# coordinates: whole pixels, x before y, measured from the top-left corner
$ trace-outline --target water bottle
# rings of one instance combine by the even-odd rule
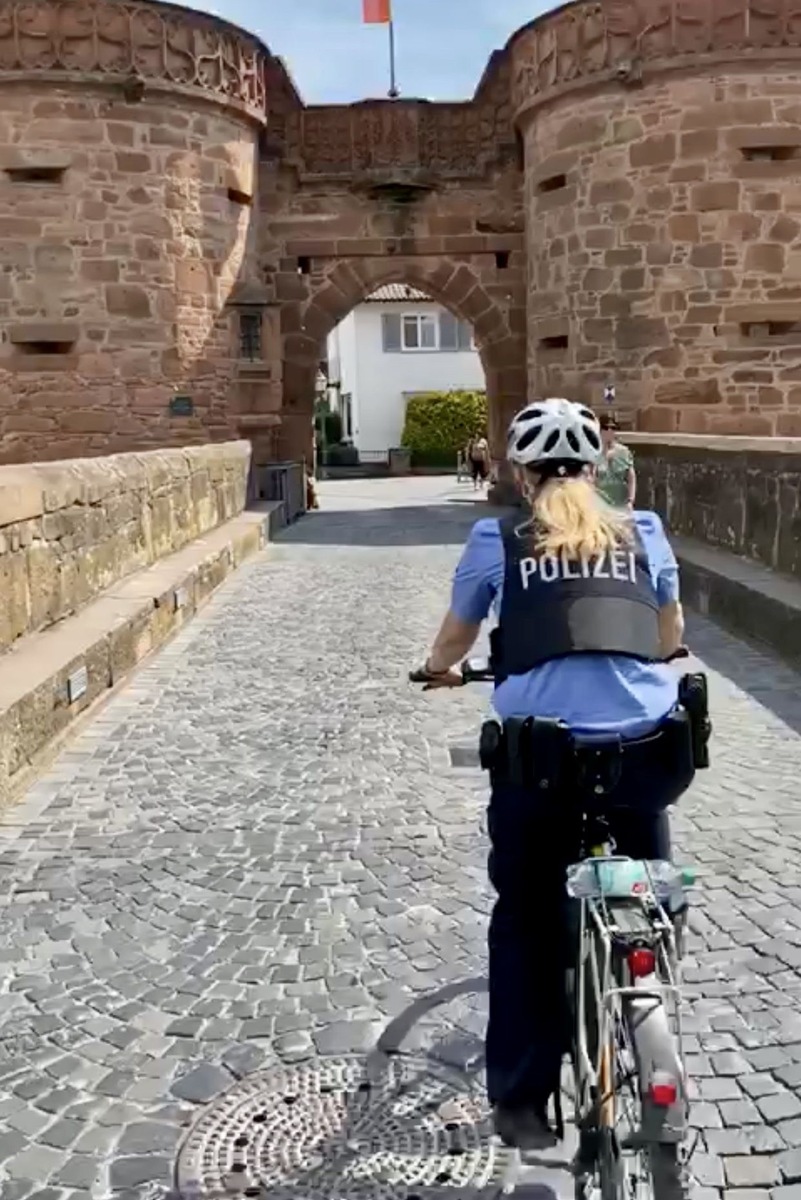
[[[567,893],[576,898],[636,899],[652,894],[665,909],[675,915],[687,908],[686,890],[695,883],[695,875],[691,868],[683,868],[662,860],[636,860],[624,858],[606,859],[586,859],[567,868]]]
[[[688,915],[687,889],[695,884],[695,871],[688,867],[679,867],[662,860],[645,861],[620,858],[616,859],[589,859],[569,867],[567,875],[567,892],[574,898],[600,898],[637,900],[650,894],[660,903],[671,918],[674,926],[676,952],[678,960],[683,959]]]

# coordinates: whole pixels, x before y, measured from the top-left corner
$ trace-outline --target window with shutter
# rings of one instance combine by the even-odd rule
[[[382,314],[382,326],[383,348],[384,352],[400,352],[402,348],[401,319],[401,314],[389,312]]]
[[[403,351],[438,350],[438,322],[435,316],[426,314],[404,314],[402,318],[402,347]]]
[[[431,350],[437,350],[437,322],[433,316],[425,315],[419,316],[420,344],[421,348]]]
[[[473,347],[473,331],[472,327],[468,322],[460,321],[458,324],[459,350],[471,350]]]
[[[410,350],[419,349],[421,345],[419,321],[416,315],[404,315],[402,326],[403,349]]]
[[[459,349],[459,322],[450,312],[442,311],[439,317],[439,347],[441,351],[455,351]]]

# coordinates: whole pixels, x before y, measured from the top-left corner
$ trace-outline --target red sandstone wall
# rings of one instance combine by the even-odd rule
[[[506,412],[519,406],[525,395],[525,271],[521,176],[512,129],[508,67],[493,61],[472,103],[430,104],[413,100],[303,109],[295,97],[272,94],[268,138],[275,158],[262,164],[260,187],[260,270],[278,304],[277,334],[283,361],[281,454],[292,458],[309,446],[314,375],[329,330],[374,288],[390,280],[414,284],[473,324],[486,372],[494,425],[502,424]]]
[[[0,461],[61,457],[230,438],[237,434],[235,364],[238,346],[225,302],[250,274],[257,142],[264,124],[266,52],[257,41],[214,18],[172,6],[89,0],[77,6],[8,1],[0,28],[0,255],[5,269],[0,284]],[[194,414],[170,416],[168,403],[176,395],[192,398]]]
[[[252,195],[254,182],[255,136],[249,125],[212,109],[196,111],[177,100],[165,97],[130,105],[105,93],[58,92],[44,87],[36,98],[20,90],[3,89],[0,116],[0,167],[25,159],[34,165],[52,152],[68,164],[61,181],[16,183],[0,170],[0,253],[5,267],[0,294],[3,339],[0,348],[0,461],[51,458],[229,438],[237,435],[228,399],[236,346],[224,304],[245,263],[253,210],[228,199],[229,178]],[[68,354],[34,354],[10,343],[11,336],[66,336],[72,326],[77,339]],[[196,415],[171,418],[167,404],[175,393],[192,395]]]
[[[572,102],[537,112],[526,131],[528,238],[530,260],[529,339],[532,390],[576,389],[588,399],[599,397],[606,382],[617,383],[620,407],[636,411],[640,427],[657,430],[795,434],[801,430],[801,337],[744,331],[743,325],[801,321],[801,256],[793,247],[801,229],[801,161],[746,161],[742,149],[769,143],[801,145],[801,82],[787,74],[741,73],[713,80],[675,78],[637,90],[588,96],[579,116]],[[542,193],[542,182],[564,173],[566,187]],[[543,341],[564,332],[570,336],[566,351]]]
[[[329,332],[364,297],[386,281],[413,283],[473,325],[484,364],[494,421],[503,420],[503,411],[521,406],[526,391],[524,255],[519,209],[520,197],[517,173],[507,172],[506,178],[440,188],[407,206],[396,206],[386,199],[355,196],[345,188],[277,188],[262,195],[262,271],[272,281],[280,308],[280,328],[283,363],[283,454],[291,458],[300,453],[310,436],[314,375]],[[298,258],[310,257],[308,274],[298,274]],[[508,254],[508,260],[499,267],[495,252]]]
[[[374,287],[392,280],[412,282],[474,324],[487,372],[494,450],[499,454],[506,420],[528,394],[570,392],[597,403],[605,383],[617,384],[619,406],[645,429],[789,434],[801,431],[801,100],[798,0],[577,0],[531,23],[491,59],[473,101],[440,105],[411,100],[305,108],[283,67],[258,41],[216,19],[165,4],[88,0],[77,8],[9,0],[0,34],[0,302],[0,462],[249,435],[256,460],[309,454],[316,367],[327,331]],[[261,358],[239,362],[236,305],[246,305],[262,322]],[[7,169],[61,161],[65,174],[56,182],[14,182]],[[69,341],[69,353],[43,356],[20,347],[27,340]],[[194,416],[169,416],[169,397],[190,395]]]
[[[572,391],[597,402],[606,383],[616,383],[619,406],[645,430],[796,435],[801,427],[801,79],[797,70],[772,65],[769,57],[795,56],[797,43],[785,0],[775,0],[771,12],[752,0],[714,6],[703,2],[658,4],[652,0],[582,4],[544,18],[514,41],[516,102],[525,139],[527,237],[529,261],[528,317],[530,392]],[[742,59],[758,52],[759,62],[745,66]],[[779,147],[780,159],[770,161],[771,147]]]

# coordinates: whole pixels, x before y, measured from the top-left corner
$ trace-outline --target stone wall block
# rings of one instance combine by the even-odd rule
[[[0,469],[0,652],[26,633],[41,629],[74,612],[128,574],[172,553],[243,510],[251,454],[248,443],[236,442],[185,451],[180,449]]]
[[[20,5],[12,4],[0,40],[0,118],[5,166],[57,171],[52,181],[30,183],[0,171],[0,318],[13,335],[0,345],[0,464],[88,457],[236,439],[235,405],[213,404],[215,397],[237,394],[238,362],[226,300],[238,277],[255,273],[257,192],[253,170],[264,103],[264,50],[256,41],[213,18],[187,14],[166,19],[158,5],[148,6],[149,29],[168,46],[175,37],[225,56],[225,87],[208,89],[204,68],[192,69],[193,49],[171,64],[155,53],[145,63],[137,39],[144,10],[93,0],[82,9],[81,30],[72,36],[70,64],[59,53],[61,10],[46,3],[37,10],[37,45],[63,65],[40,79]],[[117,62],[138,62],[137,70],[154,73],[162,86],[136,104],[121,104],[120,84],[125,80],[105,61],[89,65],[101,45]],[[195,406],[192,415],[170,412],[174,394],[189,396]],[[41,341],[61,345],[59,352],[33,353]],[[240,58],[250,60],[250,76],[236,74]],[[228,197],[231,187],[246,202],[236,204]],[[161,390],[168,358],[170,386]]]
[[[606,383],[616,385],[618,414],[628,427],[668,433],[675,431],[777,434],[801,429],[801,391],[786,371],[801,355],[799,219],[801,196],[800,78],[785,56],[800,57],[777,26],[761,34],[759,64],[748,61],[752,48],[745,23],[740,56],[728,41],[725,59],[713,67],[689,45],[670,45],[683,25],[679,0],[631,0],[631,25],[665,41],[658,56],[654,50],[640,87],[624,88],[580,56],[570,64],[551,48],[578,25],[623,70],[628,61],[622,29],[612,31],[613,18],[583,1],[543,17],[514,42],[515,92],[525,151],[529,395],[536,396],[558,381],[588,403],[599,404]],[[543,208],[541,166],[589,131],[595,140],[569,177],[576,195],[565,208],[556,201],[568,189],[554,185]],[[546,309],[574,314],[569,338],[544,344],[537,333],[541,313]],[[546,56],[550,68],[526,72],[533,53]],[[659,63],[681,57],[682,71],[664,73]],[[757,380],[740,373],[758,368],[763,372]],[[629,47],[635,56],[649,49]]]

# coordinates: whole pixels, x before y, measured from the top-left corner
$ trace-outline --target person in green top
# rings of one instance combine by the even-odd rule
[[[616,508],[633,508],[636,490],[636,476],[632,451],[617,439],[618,423],[611,414],[603,414],[600,418],[603,446],[603,458],[596,468],[595,479],[597,490],[610,505]]]

